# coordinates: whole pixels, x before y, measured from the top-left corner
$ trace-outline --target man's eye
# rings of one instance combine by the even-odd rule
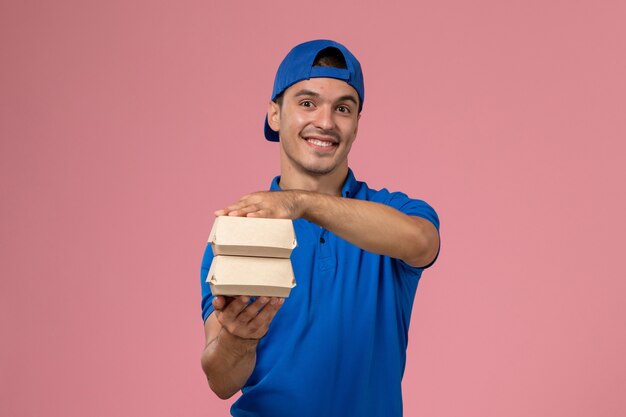
[[[337,110],[343,113],[348,113],[350,112],[350,108],[342,105],[343,106],[338,106]]]
[[[313,102],[309,100],[305,100],[300,103],[303,107],[311,107],[313,106]]]

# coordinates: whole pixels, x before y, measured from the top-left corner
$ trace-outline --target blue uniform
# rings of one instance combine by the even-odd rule
[[[242,390],[243,394],[231,407],[232,416],[255,416],[274,417],[291,416],[310,417],[329,416],[402,416],[401,381],[404,372],[409,324],[414,297],[423,268],[415,268],[399,260],[365,251],[315,224],[303,219],[296,219],[294,224],[298,245],[291,257],[297,284],[272,322],[267,334],[258,344],[256,368]],[[370,189],[365,182],[356,181],[350,169],[342,190],[343,197],[376,202],[391,206],[406,214],[427,219],[439,229],[439,220],[434,210],[425,202],[408,198],[404,193]],[[213,256],[208,245],[202,263],[202,312],[205,320],[213,310],[210,288],[205,281]],[[280,190],[278,176],[271,184],[271,191]]]

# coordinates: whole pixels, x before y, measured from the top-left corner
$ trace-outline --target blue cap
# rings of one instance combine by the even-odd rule
[[[364,82],[360,63],[348,49],[339,43],[329,40],[314,40],[295,46],[287,55],[279,66],[275,79],[271,100],[273,101],[288,88],[298,82],[312,78],[331,78],[343,80],[355,89],[359,97],[359,113],[362,109],[364,98]],[[346,62],[347,69],[317,66],[312,66],[319,52],[328,48],[335,48],[342,54]],[[265,125],[265,138],[270,141],[279,141],[279,134],[270,128],[266,114]]]

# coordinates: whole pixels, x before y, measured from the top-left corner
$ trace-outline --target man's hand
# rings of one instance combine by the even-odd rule
[[[218,296],[213,299],[213,306],[216,312],[216,317],[221,326],[229,333],[237,338],[256,341],[262,338],[266,333],[273,318],[284,302],[284,298],[279,298],[259,297],[254,301],[250,303],[250,297],[242,296],[234,298]]]
[[[243,296],[237,297],[229,297],[217,296],[213,301],[215,312],[210,314],[205,324],[206,345],[202,355],[202,367],[207,377],[211,389],[222,399],[229,398],[241,389],[252,373],[256,362],[256,348],[260,340],[267,332],[270,324],[276,313],[283,304],[284,299],[280,298],[258,297],[254,302],[250,302],[250,297]]]
[[[230,216],[291,219],[294,220],[303,216],[304,210],[301,203],[304,191],[289,190],[291,191],[269,191],[257,192],[245,195],[239,199],[239,201],[221,210],[215,212],[215,216]]]

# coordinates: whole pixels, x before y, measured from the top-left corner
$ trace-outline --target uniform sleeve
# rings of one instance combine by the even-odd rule
[[[423,218],[432,223],[439,233],[440,225],[439,217],[436,212],[429,204],[424,201],[409,198],[406,194],[399,192],[390,193],[387,204],[410,216],[415,216]],[[400,263],[406,268],[420,271],[433,265],[439,256],[439,248],[437,254],[431,263],[423,267],[413,267],[400,260]]]
[[[201,302],[202,316],[204,322],[208,317],[214,310],[212,303],[213,298],[214,298],[211,292],[210,285],[206,281],[207,276],[213,259],[213,253],[210,244],[207,244],[202,261],[201,271],[200,275],[201,279],[201,288],[202,298]]]

